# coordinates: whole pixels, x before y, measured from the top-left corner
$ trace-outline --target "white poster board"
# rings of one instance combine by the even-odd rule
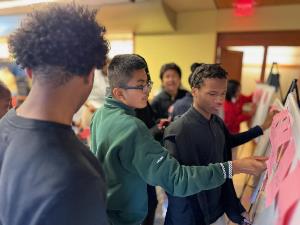
[[[260,92],[260,96],[259,100],[257,104],[257,108],[252,120],[252,127],[263,124],[264,121],[267,116],[269,108],[270,104],[271,105],[275,91],[275,87],[266,84],[262,84],[258,83],[256,86],[256,88],[255,92]]]

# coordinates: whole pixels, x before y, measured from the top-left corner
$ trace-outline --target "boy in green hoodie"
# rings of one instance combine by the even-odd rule
[[[103,166],[107,181],[107,212],[111,224],[116,225],[138,225],[142,222],[147,213],[147,183],[154,186],[160,186],[166,190],[169,194],[182,197],[190,195],[222,185],[226,179],[231,179],[233,174],[244,173],[255,175],[260,174],[266,167],[265,162],[266,158],[260,157],[241,159],[223,163],[210,164],[209,166],[182,166],[169,154],[167,150],[154,140],[151,134],[143,122],[139,119],[135,117],[135,108],[143,108],[147,105],[148,96],[152,86],[152,82],[147,82],[147,75],[145,71],[146,64],[141,58],[135,55],[127,54],[123,55],[118,55],[113,58],[108,69],[108,76],[110,87],[111,96],[107,96],[104,106],[95,113],[91,126],[91,149]]]

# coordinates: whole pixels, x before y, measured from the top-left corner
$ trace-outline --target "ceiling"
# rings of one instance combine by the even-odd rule
[[[240,0],[158,0],[171,8],[173,11],[177,13],[191,11],[195,11],[213,9],[217,10],[220,9],[230,8],[234,7],[234,3]],[[39,0],[0,0],[0,15],[6,14],[19,14],[23,12],[26,13],[28,10],[28,5],[31,6],[30,2],[39,2]],[[76,2],[86,4],[92,7],[99,7],[105,5],[120,5],[137,3],[148,3],[157,2],[157,0],[73,0]],[[284,5],[295,4],[300,4],[300,0],[253,0],[255,7],[268,6]],[[5,10],[1,9],[1,4],[13,3],[15,2],[23,2],[23,6],[19,7],[7,8]],[[71,0],[48,0],[54,2],[66,2]],[[45,2],[46,0],[40,0],[41,2]],[[39,5],[38,3],[34,5]]]
[[[216,9],[216,7],[213,0],[163,0],[163,2],[176,12],[197,11],[200,10]]]
[[[253,0],[254,4],[255,7],[266,6],[287,5],[292,4],[300,4],[300,0]],[[234,5],[235,0],[214,0],[215,4],[218,9],[228,8],[232,8]]]
[[[5,36],[18,25],[18,22],[23,15],[37,8],[45,7],[46,6],[45,2],[68,2],[73,1],[80,4],[84,4],[94,9],[98,9],[97,19],[103,22],[112,33],[117,31],[121,32],[152,33],[156,33],[171,32],[176,30],[176,24],[178,14],[188,12],[215,11],[234,7],[234,3],[241,0],[0,0],[0,37]],[[254,0],[255,7],[266,6],[273,6],[295,4],[300,4],[300,0]],[[14,7],[4,7],[12,3],[20,3],[20,6]]]
[[[218,9],[233,8],[235,3],[239,0],[163,0],[166,4],[176,12],[196,11],[201,10],[214,9]],[[253,0],[254,5],[255,7],[268,6],[286,5],[295,4],[300,4],[300,0]]]

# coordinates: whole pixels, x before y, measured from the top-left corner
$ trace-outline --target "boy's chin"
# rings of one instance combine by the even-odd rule
[[[147,105],[147,101],[145,104],[141,104],[135,108],[140,109],[145,108]]]
[[[221,109],[222,108],[216,108],[214,109],[213,109],[211,113],[214,114],[219,114]]]

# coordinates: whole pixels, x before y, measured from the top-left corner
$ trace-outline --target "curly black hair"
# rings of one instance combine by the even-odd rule
[[[203,84],[204,80],[204,79],[211,78],[227,79],[227,77],[228,73],[218,64],[204,64],[205,63],[202,64],[196,68],[190,77],[190,85],[192,89],[194,87],[199,88]]]
[[[104,38],[105,28],[97,23],[95,19],[96,11],[91,11],[86,7],[78,6],[74,3],[64,5],[58,4],[52,4],[45,10],[41,10],[35,11],[28,15],[26,19],[22,22],[20,27],[9,38],[9,49],[18,64],[23,68],[30,68],[34,71],[42,71],[46,68],[57,68],[62,69],[69,76],[87,76],[94,66],[99,69],[104,65],[109,48],[109,44]],[[51,79],[55,79],[52,71]]]

